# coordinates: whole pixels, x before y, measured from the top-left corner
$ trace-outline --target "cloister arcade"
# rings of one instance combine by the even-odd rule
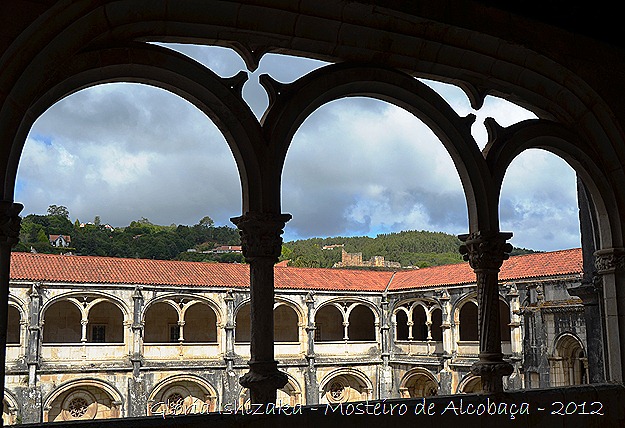
[[[597,382],[609,381],[622,396],[625,365],[625,232],[623,227],[625,207],[625,112],[623,106],[625,55],[614,9],[591,4],[589,8],[531,3],[513,6],[502,2],[461,1],[452,8],[448,2],[328,1],[322,9],[317,2],[157,1],[122,0],[82,1],[18,1],[2,3],[0,49],[0,167],[0,279],[3,291],[0,303],[0,331],[16,313],[10,308],[11,250],[19,236],[21,204],[14,200],[17,169],[25,140],[35,120],[55,102],[85,87],[116,81],[146,83],[166,89],[193,103],[218,125],[234,155],[241,181],[241,215],[231,220],[241,231],[244,255],[249,263],[250,341],[248,365],[234,356],[234,308],[221,318],[216,314],[218,350],[205,346],[191,354],[180,353],[186,322],[180,311],[164,302],[157,305],[168,313],[166,336],[175,337],[178,323],[178,348],[149,353],[142,342],[141,292],[128,289],[124,301],[133,301],[133,310],[124,311],[124,349],[116,349],[113,355],[128,355],[129,381],[139,388],[145,360],[206,358],[226,348],[223,365],[249,390],[252,402],[271,403],[288,380],[288,358],[278,361],[280,344],[274,344],[275,264],[280,254],[282,231],[290,218],[281,208],[281,174],[293,134],[314,109],[335,99],[363,94],[398,105],[422,120],[440,139],[453,160],[464,189],[468,215],[468,228],[461,251],[475,273],[479,342],[461,371],[479,378],[484,393],[500,393],[519,370],[504,358],[501,333],[499,270],[509,254],[511,233],[500,231],[499,200],[503,177],[513,158],[529,148],[541,148],[562,157],[576,172],[588,200],[579,207],[590,217],[582,234],[585,277],[577,292],[586,306],[575,313],[585,312],[595,335],[581,341],[584,351],[566,338],[552,354],[573,383],[585,377],[579,362],[588,357],[588,379]],[[28,343],[29,353],[21,365],[32,391],[55,374],[35,376],[41,361],[97,360],[97,355],[87,353],[88,343],[119,339],[119,327],[101,329],[109,319],[97,297],[83,291],[86,301],[64,300],[46,311],[30,310],[28,340],[1,348],[7,375]],[[249,70],[254,70],[265,52],[277,52],[307,56],[331,63],[287,85],[262,77],[271,102],[259,121],[240,97],[246,73],[224,79],[190,59],[149,42],[165,41],[229,46],[241,54]],[[463,89],[477,110],[491,93],[531,110],[538,118],[504,128],[488,119],[489,143],[481,151],[469,132],[474,116],[461,117],[437,94],[414,77],[421,77],[452,83]],[[378,357],[387,373],[391,363],[389,318],[378,317],[376,336],[356,328],[355,319],[376,325],[375,313],[359,305],[343,312],[343,339],[364,340],[386,348]],[[98,413],[90,403],[96,391],[74,396],[51,395],[43,389],[49,416]],[[340,382],[324,381],[316,387],[332,396],[370,393],[363,377],[341,374]],[[301,297],[306,343],[311,377],[317,356],[314,352],[314,298]],[[423,313],[413,309],[400,332],[423,338]],[[452,313],[441,305],[444,351],[453,346]],[[63,347],[45,345],[45,340],[80,341],[83,352],[65,352]],[[534,322],[564,318],[559,311],[545,308]],[[369,298],[374,307],[390,306],[383,293]],[[108,393],[107,412],[118,412],[112,388]],[[46,325],[56,317],[60,328],[46,337]],[[517,321],[510,322],[511,342],[519,340]],[[457,315],[474,320],[468,301]],[[542,361],[535,360],[534,372],[542,383]],[[164,324],[149,335],[162,341]],[[34,293],[16,296],[31,305]],[[235,303],[222,297],[219,307]],[[476,337],[460,326],[464,338]],[[475,377],[466,383],[477,389]],[[113,319],[120,320],[113,304]],[[91,309],[94,323],[88,329]],[[366,353],[377,345],[361,348]]]
[[[250,390],[234,382],[250,357],[250,290],[236,279],[248,266],[227,267],[233,276],[226,287],[206,286],[204,282],[215,283],[213,267],[197,277],[185,277],[186,263],[159,261],[159,268],[176,269],[189,285],[184,286],[119,283],[105,286],[106,290],[93,292],[91,272],[124,271],[129,260],[79,256],[63,256],[17,253],[12,257],[20,279],[12,280],[7,352],[7,387],[5,420],[14,422],[17,415],[28,420],[57,421],[149,415],[210,412],[226,408],[249,406]],[[475,284],[463,283],[422,286],[419,275],[429,278],[455,265],[391,273],[326,269],[277,268],[280,282],[295,284],[290,278],[309,278],[297,288],[280,288],[274,298],[274,348],[289,381],[277,391],[276,402],[289,405],[318,404],[386,398],[413,398],[480,391],[480,378],[469,372],[479,353]],[[502,284],[499,296],[502,347],[505,357],[514,363],[518,376],[507,378],[504,384],[509,392],[527,387],[532,373],[539,375],[541,386],[587,384],[584,344],[586,337],[580,302],[567,294],[567,289],[580,283],[580,250],[570,250],[559,253],[521,256],[542,266],[541,258],[550,257],[553,265],[572,262],[570,272],[555,271],[549,276],[548,289],[541,288],[541,277],[529,278],[525,267],[507,275],[523,277]],[[555,307],[564,318],[547,321],[545,338],[539,339],[553,350],[540,367],[525,366],[520,356],[526,352],[525,337],[543,329],[536,327],[536,310],[548,318]],[[85,282],[69,286],[55,280],[56,271],[66,271],[74,262],[81,264]],[[24,404],[10,404],[15,396],[40,403],[42,413],[28,412]],[[537,295],[537,289],[549,297],[542,306],[520,297]],[[323,289],[340,283],[359,290],[357,298],[352,291]],[[138,278],[150,278],[155,261],[146,261],[146,265]],[[555,325],[567,332],[556,337],[551,334]],[[402,286],[385,291],[391,278]],[[37,275],[51,278],[45,282],[25,279]],[[531,266],[535,263],[514,261],[516,265]]]

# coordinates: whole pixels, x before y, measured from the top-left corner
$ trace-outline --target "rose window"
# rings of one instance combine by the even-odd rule
[[[69,402],[68,407],[68,411],[72,418],[79,418],[83,417],[86,413],[88,409],[89,405],[88,401],[82,397],[75,397]]]
[[[169,395],[167,400],[169,405],[180,403],[184,401],[184,397],[179,393],[177,392],[175,392]]]
[[[339,382],[333,382],[330,386],[329,390],[331,399],[334,401],[340,401],[344,398],[345,392],[345,386]]]

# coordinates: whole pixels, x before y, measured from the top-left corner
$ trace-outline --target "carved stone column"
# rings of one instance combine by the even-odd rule
[[[141,318],[143,310],[144,299],[140,287],[136,287],[133,294],[133,320],[131,325],[132,337],[132,352],[130,360],[131,360],[133,367],[133,375],[136,379],[140,376],[140,369],[143,359],[143,335],[144,327]]]
[[[315,333],[316,329],[314,321],[314,314],[315,302],[313,293],[308,293],[306,298],[307,314],[307,320],[308,320],[306,329],[307,333],[307,348],[306,357],[308,364],[307,369],[304,374],[306,385],[306,405],[318,404],[319,398],[319,390],[316,373],[315,337]]]
[[[7,334],[8,312],[9,287],[10,279],[10,268],[11,248],[19,242],[20,220],[19,214],[23,207],[21,204],[5,201],[0,201],[0,336],[1,340],[0,347],[0,360],[2,363],[2,367],[0,371],[0,391],[4,391],[5,377],[6,345]]]
[[[605,366],[607,370],[606,376],[608,381],[622,382],[625,377],[625,304],[622,290],[625,285],[625,248],[612,248],[595,251],[595,268],[601,279],[601,285],[600,294],[603,300],[603,312],[605,335],[610,340],[606,342],[605,356],[607,360]]]
[[[499,306],[498,274],[503,261],[507,259],[513,247],[505,241],[512,237],[512,233],[492,232],[478,232],[458,237],[465,243],[460,247],[460,251],[473,269],[476,275],[478,308],[478,319],[480,346],[479,361],[472,366],[471,372],[481,377],[482,386],[484,393],[495,393],[503,391],[503,382],[502,377],[510,375],[513,370],[512,365],[504,361],[501,345]]]
[[[251,323],[250,352],[251,358],[248,364],[251,370],[240,378],[239,383],[250,390],[250,396],[252,403],[268,404],[275,403],[278,389],[286,385],[288,379],[285,373],[281,372],[277,369],[277,362],[274,358],[274,328],[273,317],[274,295],[274,265],[278,260],[281,253],[282,240],[281,236],[285,223],[292,218],[290,214],[256,213],[252,212],[230,220],[240,229],[243,254],[250,267]]]

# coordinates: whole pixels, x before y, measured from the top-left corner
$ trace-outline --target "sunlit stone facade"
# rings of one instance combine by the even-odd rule
[[[3,419],[7,423],[157,415],[168,411],[206,412],[246,403],[250,393],[238,383],[250,357],[249,269],[246,265],[215,264],[13,253],[7,347],[6,384]],[[469,372],[479,353],[478,314],[474,274],[466,264],[397,272],[275,267],[276,289],[274,312],[275,355],[289,382],[277,392],[279,402],[297,405],[463,393],[480,390],[480,379]],[[581,250],[566,251],[518,256],[505,262],[500,274],[499,300],[502,346],[505,358],[515,368],[504,384],[507,389],[579,384],[587,382],[584,306],[566,291],[581,282]]]

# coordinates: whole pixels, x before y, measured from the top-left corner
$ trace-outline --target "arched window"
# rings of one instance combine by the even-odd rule
[[[299,335],[298,316],[294,309],[286,305],[283,304],[278,306],[274,309],[274,342],[299,342]]]
[[[506,342],[511,342],[510,321],[510,311],[508,306],[503,300],[499,300],[500,327],[501,331],[501,341]]]
[[[321,403],[334,403],[356,401],[363,401],[369,398],[370,387],[361,376],[356,376],[349,374],[340,374],[329,379],[322,388],[321,395]]]
[[[217,341],[217,318],[213,309],[207,305],[202,303],[195,303],[186,310],[184,317],[184,338],[185,342],[200,342],[205,343]]]
[[[123,322],[123,313],[116,305],[110,302],[103,301],[94,305],[89,311],[88,316],[88,321],[87,338],[88,342],[101,343],[124,343]]]
[[[556,343],[554,355],[550,360],[551,369],[550,372],[550,382],[551,386],[560,386],[579,385],[588,382],[587,369],[586,365],[587,361],[581,341],[572,334],[566,334],[560,336]]]
[[[375,318],[373,312],[367,307],[363,305],[356,305],[351,311],[349,317],[348,336],[349,340],[360,341],[372,341],[376,340],[375,327]]]
[[[326,305],[318,310],[315,317],[315,341],[336,341],[344,339],[344,334],[343,317],[341,311],[336,307],[332,305]]]
[[[437,341],[442,341],[442,310],[437,308],[432,311],[431,316],[431,336],[432,340]]]
[[[433,375],[426,373],[425,369],[417,369],[417,371],[407,377],[402,383],[402,387],[400,387],[400,391],[402,398],[414,398],[427,397],[437,395],[438,389],[438,384]]]
[[[6,344],[20,344],[20,311],[15,307],[9,304],[8,308],[7,331]]]
[[[396,340],[408,340],[408,335],[407,314],[402,310],[398,310],[395,315],[396,325]]]
[[[74,303],[65,300],[54,303],[46,309],[44,316],[43,343],[81,343],[81,321],[82,317],[80,311]]]
[[[471,301],[467,301],[460,309],[459,319],[460,341],[478,341],[478,309],[476,304]]]
[[[427,335],[426,314],[424,308],[418,304],[414,306],[412,314],[412,320],[413,324],[412,329],[412,335],[414,340],[423,341],[427,339]]]
[[[236,318],[235,338],[235,342],[250,342],[251,331],[250,308],[250,304],[248,303],[242,306],[241,306],[237,313]]]
[[[145,315],[144,338],[144,343],[177,343],[179,340],[179,335],[180,331],[178,321],[178,313],[170,304],[163,302],[157,302],[149,307]]]

